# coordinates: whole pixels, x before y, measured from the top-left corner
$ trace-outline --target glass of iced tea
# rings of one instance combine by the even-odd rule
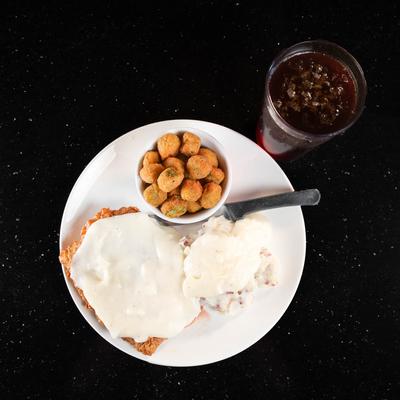
[[[344,49],[334,43],[320,40],[299,43],[281,52],[273,62],[267,74],[263,107],[261,116],[257,126],[257,141],[275,160],[292,160],[299,157],[319,145],[346,131],[360,116],[364,107],[367,87],[362,68],[353,56]]]

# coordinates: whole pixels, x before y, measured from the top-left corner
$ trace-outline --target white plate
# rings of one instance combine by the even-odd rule
[[[231,202],[275,193],[294,190],[289,180],[279,166],[270,156],[254,143],[245,137],[230,129],[213,123],[193,120],[170,120],[147,125],[134,130],[118,138],[99,153],[84,170],[75,184],[67,201],[62,219],[60,233],[60,248],[67,246],[74,240],[78,239],[80,230],[87,220],[103,207],[115,209],[133,204],[147,213],[149,209],[136,191],[134,173],[138,159],[142,156],[147,144],[154,141],[165,132],[172,129],[193,127],[210,133],[223,145],[232,167],[232,187],[227,201]],[[211,313],[209,318],[204,318],[187,328],[177,336],[164,342],[151,357],[139,353],[130,345],[121,339],[113,339],[105,328],[100,325],[92,313],[83,306],[80,298],[69,280],[64,276],[71,295],[76,305],[89,324],[105,339],[119,349],[137,358],[156,364],[170,366],[193,366],[207,364],[225,359],[241,352],[262,338],[279,320],[289,305],[297,289],[304,265],[306,244],[304,221],[300,207],[290,207],[265,212],[271,223],[273,235],[269,247],[278,260],[278,286],[271,288],[258,290],[252,305],[233,317]],[[181,226],[182,232],[198,228],[191,225]]]

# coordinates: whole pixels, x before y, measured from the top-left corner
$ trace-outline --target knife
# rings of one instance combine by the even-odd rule
[[[305,190],[289,192],[268,196],[248,200],[225,204],[222,210],[222,214],[228,219],[232,221],[236,221],[241,218],[250,213],[258,211],[284,207],[297,206],[311,206],[316,205],[319,203],[321,196],[318,189],[307,189]]]

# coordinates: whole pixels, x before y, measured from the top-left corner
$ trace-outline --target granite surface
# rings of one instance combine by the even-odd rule
[[[355,2],[335,2],[336,6],[320,3],[264,2],[259,7],[246,2],[199,2],[173,8],[171,4],[151,9],[132,1],[129,7],[114,3],[42,4],[29,8],[3,3],[0,19],[0,67],[1,85],[0,108],[0,399],[128,398],[133,399],[225,399],[252,398],[305,399],[399,399],[400,361],[400,213],[399,59],[400,38],[400,8],[395,2],[381,2],[381,7]],[[108,143],[125,132],[148,123],[172,118],[192,118],[220,123],[254,139],[267,67],[280,49],[309,38],[322,38],[336,42],[350,51],[363,66],[368,84],[367,106],[361,119],[350,131],[294,162],[281,165],[295,188],[318,187],[324,195],[319,207],[304,209],[307,232],[307,257],[303,277],[294,299],[284,316],[264,338],[243,353],[222,362],[197,368],[170,368],[154,366],[125,355],[98,336],[80,315],[68,293],[57,258],[59,225],[67,196],[84,166]]]

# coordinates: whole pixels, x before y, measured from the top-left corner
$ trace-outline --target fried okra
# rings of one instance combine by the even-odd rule
[[[150,164],[160,163],[160,159],[159,155],[157,151],[149,151],[145,153],[143,160],[143,166],[146,166]]]
[[[191,179],[200,179],[204,178],[210,174],[212,166],[211,165],[206,157],[200,155],[196,155],[189,158],[186,165]]]
[[[161,205],[167,198],[167,193],[163,191],[158,187],[157,183],[153,183],[144,190],[143,194],[145,201],[155,207],[157,207]]]
[[[178,136],[174,134],[166,133],[168,134],[163,135],[157,142],[157,148],[162,160],[164,160],[169,157],[171,156],[175,156],[178,154],[180,145],[180,140]]]
[[[189,157],[197,154],[198,153],[200,148],[201,142],[200,138],[196,135],[190,132],[184,132],[182,140],[182,145],[180,149],[180,152],[185,155]]]
[[[162,171],[157,180],[158,185],[162,191],[167,192],[169,192],[178,187],[182,182],[184,178],[184,174],[183,173],[176,170],[175,168],[170,167]]]
[[[156,163],[152,164],[145,165],[140,171],[139,174],[142,180],[147,183],[151,184],[155,182],[160,174],[164,169],[164,166],[160,164]]]
[[[199,181],[195,180],[187,179],[185,179],[182,184],[180,194],[182,198],[183,199],[189,201],[196,201],[201,197],[203,189],[202,186]]]
[[[186,213],[187,211],[187,202],[179,197],[180,196],[175,196],[168,198],[161,206],[161,212],[168,217],[173,218],[179,217]]]
[[[207,158],[210,164],[214,167],[218,167],[218,160],[217,156],[215,152],[207,148],[201,147],[198,154],[203,156]]]
[[[198,201],[187,201],[187,212],[191,213],[195,213],[200,210],[201,210],[202,207]]]
[[[222,168],[218,168],[219,163],[216,152],[206,147],[201,147],[201,141],[200,137],[189,131],[175,133],[166,133],[158,139],[155,149],[146,152],[143,157],[142,167],[139,172],[141,179],[146,183],[143,195],[146,202],[160,209],[167,217],[178,217],[186,213],[195,213],[203,208],[208,209],[213,208],[221,198],[222,190],[220,185],[225,178],[225,172]]]
[[[165,168],[172,167],[174,168],[179,172],[185,173],[185,163],[181,159],[174,157],[167,157],[163,162],[163,166],[164,164]]]
[[[201,196],[200,202],[201,206],[206,209],[209,209],[215,206],[221,198],[222,189],[221,186],[213,182],[212,182],[205,184],[203,191],[202,198]]]
[[[205,179],[206,182],[213,182],[217,184],[219,184],[224,180],[225,176],[224,172],[219,168],[217,168],[213,167],[210,173]]]

